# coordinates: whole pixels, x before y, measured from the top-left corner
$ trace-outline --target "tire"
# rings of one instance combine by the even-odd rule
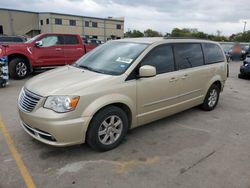
[[[210,111],[214,109],[217,105],[219,99],[220,91],[219,87],[217,85],[213,84],[209,89],[204,100],[203,104],[201,105],[202,109],[206,111]]]
[[[243,79],[247,78],[246,77],[246,76],[240,73],[239,75],[238,73],[238,78]]]
[[[28,63],[25,59],[21,58],[16,58],[12,59],[9,63],[9,71],[10,77],[13,77],[11,78],[19,80],[24,78],[27,76],[28,76],[29,72]]]
[[[2,88],[6,87],[6,83],[3,79],[2,81],[0,77],[0,88]]]
[[[110,106],[108,107],[103,109],[98,112],[94,116],[90,124],[87,132],[87,136],[86,140],[88,145],[92,148],[97,151],[106,151],[111,150],[118,146],[126,135],[128,130],[128,119],[126,113],[121,109],[115,106]],[[113,123],[111,122],[113,119]]]

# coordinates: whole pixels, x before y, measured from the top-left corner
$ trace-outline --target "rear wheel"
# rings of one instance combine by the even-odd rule
[[[28,67],[28,63],[25,59],[21,58],[16,58],[12,59],[9,63],[9,70],[10,76],[14,79],[22,79],[26,77],[29,73]]]
[[[97,113],[93,118],[89,126],[89,129],[87,133],[87,143],[94,149],[98,151],[107,151],[112,149],[118,146],[126,135],[128,128],[128,119],[126,113],[121,109],[115,106],[111,106],[106,108],[105,108]]]
[[[209,89],[207,93],[203,103],[201,107],[202,107],[202,109],[206,111],[210,111],[214,109],[215,108],[217,104],[219,99],[220,91],[219,87],[217,85],[213,84]]]

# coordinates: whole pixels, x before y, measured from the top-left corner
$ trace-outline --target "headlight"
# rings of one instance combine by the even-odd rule
[[[75,109],[77,105],[80,98],[79,96],[48,96],[46,100],[44,106],[44,108],[50,109],[56,112],[61,113],[71,111]]]
[[[243,55],[244,54],[247,52],[244,50],[241,51]]]

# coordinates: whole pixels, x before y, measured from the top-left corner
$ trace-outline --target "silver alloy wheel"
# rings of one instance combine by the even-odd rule
[[[24,77],[27,73],[27,65],[23,62],[21,61],[17,63],[16,68],[16,72],[19,77]]]
[[[212,89],[214,90],[211,90],[209,94],[210,94],[209,98],[208,99],[208,105],[210,108],[214,107],[215,103],[216,104],[218,96],[217,90],[216,89]]]
[[[120,138],[123,128],[123,123],[120,117],[119,117],[115,115],[110,115],[112,116],[107,117],[101,124],[98,131],[98,137],[100,142],[105,145],[110,145],[114,143]]]

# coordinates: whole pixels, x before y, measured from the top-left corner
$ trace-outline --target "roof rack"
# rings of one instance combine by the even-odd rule
[[[203,39],[195,37],[164,37],[164,39],[192,39],[205,40],[210,40],[208,39]]]

